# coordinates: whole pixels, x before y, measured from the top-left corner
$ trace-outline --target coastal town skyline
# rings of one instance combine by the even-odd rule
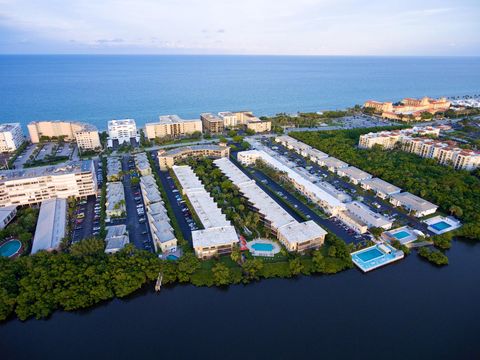
[[[480,56],[480,42],[474,34],[480,33],[480,26],[477,20],[480,10],[478,2],[468,0],[456,1],[444,0],[415,2],[411,0],[400,3],[373,1],[367,3],[355,1],[329,1],[309,0],[276,2],[271,0],[234,2],[223,2],[212,0],[200,2],[191,0],[177,4],[173,2],[137,1],[86,1],[64,4],[51,0],[37,2],[29,0],[2,0],[0,15],[0,53],[5,54],[200,54],[285,55],[377,55]]]

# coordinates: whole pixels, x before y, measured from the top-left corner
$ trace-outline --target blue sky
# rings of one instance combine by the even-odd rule
[[[244,0],[0,0],[0,53],[87,53],[110,54],[251,54],[322,55],[480,55],[480,0]]]

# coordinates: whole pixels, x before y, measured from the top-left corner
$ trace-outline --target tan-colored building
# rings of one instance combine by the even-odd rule
[[[446,111],[450,108],[451,103],[444,97],[437,99],[432,99],[428,97],[425,97],[421,99],[407,98],[403,99],[399,105],[395,105],[391,102],[379,102],[370,100],[364,103],[364,108],[372,108],[376,113],[381,114],[382,117],[394,120],[408,121],[415,120],[422,120],[422,114],[426,112],[433,114]]]
[[[173,166],[177,160],[186,158],[191,157],[209,157],[213,158],[228,157],[230,148],[228,146],[218,145],[197,145],[191,146],[177,148],[170,150],[158,150],[158,160],[160,169],[164,170],[173,167]]]
[[[177,137],[190,135],[196,132],[202,132],[202,121],[199,119],[182,119],[176,115],[164,115],[159,117],[159,121],[155,123],[149,123],[145,124],[145,136],[151,140],[156,138],[171,137]]]
[[[429,126],[425,127],[415,127],[407,129],[388,131],[384,131],[373,133],[373,132],[361,135],[359,139],[359,144],[358,144],[360,148],[371,148],[376,145],[380,145],[385,149],[391,149],[404,138],[410,136],[431,136],[438,137],[441,129],[440,127],[434,127]]]
[[[211,113],[203,113],[199,116],[202,122],[203,131],[207,134],[221,134],[224,130],[224,120],[218,116],[215,115]]]
[[[97,184],[93,161],[89,160],[83,160],[85,161],[71,162],[53,166],[40,167],[17,170],[6,170],[0,171],[0,207],[15,205],[24,205],[35,204],[53,198],[84,197],[97,194]]]
[[[76,141],[80,149],[87,150],[92,150],[101,148],[101,144],[97,128],[90,124],[80,122],[64,121],[40,121],[38,122],[32,122],[27,126],[32,143],[38,143],[43,137],[50,138],[62,138],[66,141]]]
[[[271,131],[271,122],[269,121],[265,121],[260,120],[256,121],[252,121],[247,123],[246,125],[246,129],[254,131],[256,133],[267,132]]]

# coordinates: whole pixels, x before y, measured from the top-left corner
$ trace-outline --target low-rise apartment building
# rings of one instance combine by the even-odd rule
[[[176,161],[190,157],[209,157],[213,158],[228,157],[230,148],[228,146],[218,145],[196,145],[190,146],[181,147],[169,150],[159,150],[157,154],[159,165],[161,170],[164,170],[173,167]]]
[[[407,210],[416,217],[421,217],[426,216],[437,212],[438,206],[419,197],[408,192],[402,192],[404,193],[395,194],[390,197],[390,202],[395,206],[401,206]]]
[[[82,198],[91,195],[96,195],[98,190],[93,161],[89,160],[70,162],[58,165],[14,170],[6,170],[0,171],[0,207],[15,205],[27,205],[39,203],[45,200],[56,198],[64,198],[73,197]]]
[[[32,143],[39,143],[44,138],[50,139],[55,138],[61,138],[67,141],[76,141],[77,144],[80,150],[97,150],[102,148],[101,144],[98,129],[93,125],[86,123],[74,121],[40,121],[28,123],[28,127],[29,135]]]
[[[370,228],[380,228],[387,230],[391,228],[393,224],[393,221],[380,214],[379,214],[372,210],[367,206],[357,201],[354,201],[346,204],[346,211],[342,212],[337,215],[340,220],[345,223],[359,233],[364,233]]]
[[[256,132],[256,133],[267,132],[271,131],[271,121],[266,120],[262,120],[257,117],[250,111],[235,111],[233,112],[227,111],[223,112],[219,112],[218,117],[222,120],[224,128],[238,128],[242,127],[249,130]]]
[[[122,119],[120,120],[112,120],[108,121],[108,146],[111,147],[113,146],[114,142],[118,142],[119,146],[125,143],[130,144],[132,139],[139,140],[137,130],[136,123],[134,119]]]
[[[134,155],[134,158],[137,170],[142,176],[150,175],[152,174],[152,170],[150,166],[149,160],[146,153],[142,152],[143,153],[138,153]]]
[[[106,215],[108,219],[113,218],[117,218],[126,216],[126,209],[125,198],[124,187],[122,182],[107,182],[106,201],[105,205],[106,209]]]
[[[110,181],[117,181],[121,180],[122,175],[122,165],[120,159],[117,157],[108,157],[107,160],[107,180]]]
[[[320,247],[324,242],[327,232],[312,220],[301,223],[297,221],[267,194],[252,180],[247,176],[234,164],[228,158],[222,158],[214,161],[215,165],[226,175],[239,190],[242,195],[248,200],[251,209],[259,214],[262,221],[286,248],[289,252],[302,252]]]
[[[66,199],[58,198],[54,198],[43,201],[41,204],[32,246],[31,254],[34,254],[41,250],[51,251],[59,248],[62,240],[66,235],[67,211],[67,203]]]
[[[318,161],[318,165],[326,167],[329,171],[334,172],[335,172],[340,169],[346,168],[350,165],[349,164],[338,159],[333,157],[326,157],[328,158],[321,159]]]
[[[7,153],[16,151],[24,142],[25,140],[22,129],[20,123],[7,123],[3,124],[0,124],[0,153]]]
[[[401,192],[401,188],[400,188],[381,179],[377,178],[370,178],[372,179],[367,179],[360,182],[363,189],[373,191],[379,198],[385,199],[393,195]]]
[[[120,225],[106,226],[107,234],[105,240],[106,244],[105,253],[110,254],[115,253],[119,251],[125,247],[125,245],[129,243],[129,237],[126,225],[122,224]]]
[[[406,121],[417,120],[417,121],[422,119],[422,114],[426,112],[433,114],[446,111],[450,108],[451,103],[444,97],[437,99],[432,99],[428,97],[421,98],[423,99],[406,98],[402,100],[400,104],[396,105],[391,102],[379,102],[370,100],[364,103],[364,108],[372,108],[377,113],[381,114],[382,117],[397,120]]]
[[[286,179],[292,183],[298,191],[315,203],[319,205],[323,210],[329,214],[336,215],[337,213],[345,208],[344,204],[335,197],[306,178],[300,173],[289,167],[262,150],[251,150],[239,152],[237,155],[238,160],[243,164],[248,165],[254,164],[258,160],[260,160],[272,168],[284,174]]]
[[[176,115],[163,115],[159,117],[158,122],[154,122],[145,124],[145,135],[148,139],[152,140],[156,138],[188,136],[196,132],[202,132],[203,128],[202,125],[202,121],[199,119],[183,119]]]
[[[372,177],[372,175],[364,171],[352,166],[350,166],[345,168],[341,168],[337,170],[337,175],[341,176],[342,177],[346,177],[350,180],[349,181],[356,185],[358,185],[361,181],[369,179],[373,178]]]
[[[182,188],[182,192],[188,199],[204,229],[192,231],[192,241],[196,256],[203,259],[230,253],[235,245],[239,242],[238,236],[235,229],[227,219],[196,175],[189,166],[178,166],[174,165],[173,171]]]
[[[376,132],[372,132],[364,134],[359,137],[359,148],[364,148],[366,149],[371,148],[376,145],[382,146],[385,149],[392,149],[397,144],[405,137],[415,136],[422,137],[429,136],[434,137],[438,137],[442,128],[441,127],[424,126],[420,127],[414,127],[406,129]]]

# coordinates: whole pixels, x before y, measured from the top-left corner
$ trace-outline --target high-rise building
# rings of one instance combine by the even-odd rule
[[[114,142],[117,141],[119,145],[126,143],[130,144],[132,137],[138,141],[138,137],[136,124],[134,119],[123,119],[121,120],[112,120],[108,121],[108,136],[109,134],[108,142],[108,146],[112,147]]]
[[[16,151],[21,144],[25,141],[21,127],[20,123],[7,123],[5,124],[0,124],[0,152],[12,152]]]

